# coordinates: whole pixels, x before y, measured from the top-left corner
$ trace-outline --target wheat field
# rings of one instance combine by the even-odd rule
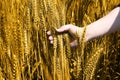
[[[84,37],[79,43],[77,48],[71,48],[70,45],[71,37],[68,33],[59,34],[54,30],[66,24],[73,24],[80,27],[85,26],[97,20],[105,15],[111,11],[116,5],[120,4],[120,0],[0,0],[0,80],[119,80],[120,78],[120,59],[119,61],[120,55],[120,31],[110,34],[109,34],[97,39],[93,39],[93,40],[83,44]],[[54,43],[52,46],[49,42],[48,37],[46,33],[48,30],[52,31],[52,35],[54,36]]]

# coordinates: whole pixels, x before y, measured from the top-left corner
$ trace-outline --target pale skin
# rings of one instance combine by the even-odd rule
[[[85,42],[86,42],[92,39],[96,38],[100,36],[102,36],[106,34],[114,32],[120,30],[120,7],[117,7],[114,9],[105,16],[98,20],[86,26],[86,31],[85,38],[86,36]],[[69,25],[65,25],[61,27],[58,29],[55,30],[59,33],[67,32],[71,34],[72,35],[76,35],[76,32],[78,28],[78,26],[75,26],[71,24],[67,24]],[[48,39],[49,39],[51,44],[53,44],[53,37],[50,31],[48,31],[47,34],[49,36]],[[74,39],[75,40],[70,43],[71,47],[77,46],[77,41],[78,40]],[[84,28],[80,28],[81,31],[84,31]]]

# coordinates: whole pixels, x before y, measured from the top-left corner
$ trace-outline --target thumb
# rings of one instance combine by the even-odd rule
[[[58,29],[55,30],[58,32],[64,32],[69,31],[70,27],[69,25],[66,25],[61,27]]]
[[[77,40],[75,40],[71,42],[70,45],[72,47],[77,47],[78,45],[78,44]]]

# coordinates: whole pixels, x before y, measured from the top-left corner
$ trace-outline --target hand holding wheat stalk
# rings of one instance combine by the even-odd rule
[[[94,22],[87,26],[87,31],[85,37],[86,35],[86,39],[85,42],[91,39],[95,38],[99,36],[105,35],[105,34],[114,32],[120,29],[120,21],[119,23],[120,19],[120,7],[118,7],[116,8],[109,13],[109,14],[98,20]],[[77,44],[76,37],[77,37],[81,38],[84,31],[84,28],[82,28],[75,26],[71,24],[67,25],[65,25],[58,29],[55,30],[59,33],[67,32],[71,34],[69,35],[72,35],[73,39],[74,38],[76,39],[74,40],[70,43],[72,47],[77,46]],[[51,33],[49,30],[47,33],[49,36],[50,43],[53,44],[53,36],[52,38]],[[112,21],[111,19],[112,17]],[[94,30],[96,31],[93,31]]]
[[[71,47],[76,47],[78,45],[77,40],[78,37],[82,37],[82,36],[84,29],[77,26],[71,25],[73,24],[67,24],[69,25],[65,25],[61,27],[58,29],[55,30],[59,33],[69,33],[72,37],[73,38],[71,44],[70,42]],[[47,33],[49,36],[50,43],[53,44],[53,38],[52,33],[53,32],[49,31]],[[77,36],[78,35],[76,35],[78,30],[79,28],[79,32],[80,32],[82,33]]]

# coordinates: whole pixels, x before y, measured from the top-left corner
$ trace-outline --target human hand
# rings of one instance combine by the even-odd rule
[[[65,25],[63,26],[58,29],[55,30],[59,33],[65,33],[63,32],[71,33],[69,34],[73,37],[73,41],[70,43],[71,47],[76,47],[78,45],[77,40],[76,33],[78,28],[79,29],[81,28],[76,26],[75,26],[71,24],[67,24],[69,25]],[[48,30],[47,35],[49,36],[48,39],[49,39],[51,44],[53,44],[53,37],[50,30],[49,32]],[[81,29],[82,31],[82,28]]]

